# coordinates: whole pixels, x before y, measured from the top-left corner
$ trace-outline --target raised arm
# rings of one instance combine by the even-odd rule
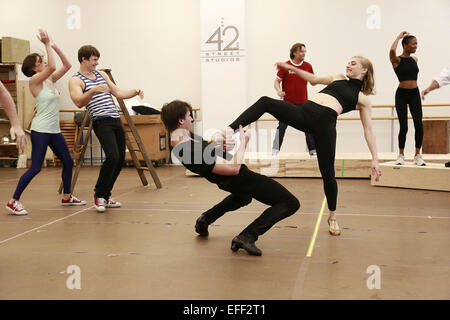
[[[100,71],[100,73],[104,78],[107,82],[110,89],[111,94],[115,96],[116,98],[121,99],[128,99],[137,96],[138,94],[142,100],[144,96],[144,93],[142,89],[138,89],[124,90],[120,89],[118,86],[113,83],[109,77],[104,71]]]
[[[227,160],[219,157],[217,157],[215,166],[211,172],[219,175],[230,176],[239,174],[240,169],[242,164],[244,160],[245,153],[250,137],[250,133],[247,129],[245,132],[240,124],[239,131],[240,129],[240,145],[237,151],[231,160]]]
[[[373,132],[371,115],[372,111],[372,106],[369,98],[361,93],[360,94],[360,98],[358,104],[360,112],[360,117],[362,124],[364,132],[364,136],[371,154],[372,156],[372,163],[371,165],[372,173],[375,177],[375,180],[378,181],[381,175],[381,171],[379,167],[377,150],[376,143],[376,138]]]
[[[51,38],[50,39],[50,45],[55,52],[56,52],[60,59],[63,65],[61,68],[54,72],[51,76],[51,81],[55,83],[56,82],[70,70],[72,65],[61,50]]]
[[[12,140],[16,140],[16,145],[19,150],[24,150],[26,143],[26,139],[25,134],[20,124],[14,102],[8,90],[7,90],[0,81],[0,104],[4,109],[6,114],[10,120],[11,126],[10,132]]]
[[[44,81],[48,78],[54,73],[56,69],[55,65],[55,61],[52,49],[50,43],[50,38],[45,30],[39,29],[39,33],[38,38],[45,46],[47,54],[48,62],[47,60],[47,65],[42,72],[37,73],[30,78],[30,88],[33,93],[33,87],[40,87]]]
[[[397,56],[396,51],[398,44],[399,40],[406,36],[410,34],[409,33],[405,31],[402,31],[396,38],[391,46],[391,47],[389,51],[389,57],[392,64],[394,68],[396,68],[400,62],[400,58]]]
[[[323,76],[318,76],[312,73],[296,68],[293,66],[284,62],[277,62],[276,65],[278,68],[282,68],[295,72],[298,76],[307,81],[312,85],[321,84],[327,85],[336,80],[341,79],[345,79],[345,76],[342,74],[338,74]]]

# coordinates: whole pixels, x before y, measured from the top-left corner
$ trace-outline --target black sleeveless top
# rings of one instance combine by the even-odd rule
[[[212,172],[215,165],[217,157],[220,157],[228,160],[232,160],[232,155],[213,144],[208,142],[201,137],[191,133],[190,135],[193,140],[183,142],[176,145],[172,151],[175,157],[189,170],[205,178],[212,183],[219,183],[229,179],[229,176],[218,175]]]
[[[414,58],[410,57],[400,57],[400,61],[399,65],[393,69],[397,76],[399,81],[413,80],[417,80],[417,77],[419,70],[417,63]]]
[[[343,109],[342,114],[356,109],[356,105],[358,101],[359,97],[359,93],[362,87],[362,81],[358,79],[350,79],[348,80],[335,80],[322,90],[319,92],[322,93],[329,94],[338,100],[341,105]]]

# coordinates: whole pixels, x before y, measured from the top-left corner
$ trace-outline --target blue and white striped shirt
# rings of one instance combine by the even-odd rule
[[[94,94],[91,100],[86,107],[86,109],[89,113],[94,121],[103,118],[111,117],[114,118],[120,118],[120,116],[115,105],[113,101],[110,93],[99,92],[99,93]],[[84,82],[85,86],[83,93],[85,93],[94,87],[102,84],[107,85],[107,82],[99,72],[93,70],[93,74],[96,76],[96,80],[92,80],[86,77],[79,72],[74,75],[78,77]]]

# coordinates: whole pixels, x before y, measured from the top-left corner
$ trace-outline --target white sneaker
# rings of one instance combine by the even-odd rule
[[[10,211],[15,215],[27,215],[28,213],[20,202],[16,200],[15,200],[11,203],[7,202],[6,208]]]
[[[399,154],[399,155],[395,163],[397,165],[404,165],[405,163],[405,159],[403,154]]]
[[[78,206],[85,205],[86,203],[86,201],[82,200],[80,200],[74,196],[72,195],[69,196],[71,197],[67,200],[62,199],[61,201],[61,205],[64,206]]]
[[[106,209],[106,200],[103,198],[98,198],[94,196],[94,205],[97,211],[100,212],[104,212]]]
[[[276,149],[272,149],[272,158],[277,158],[280,151]]]
[[[117,201],[112,200],[114,199],[109,198],[106,202],[106,205],[104,205],[108,208],[114,208],[121,207],[121,203]]]
[[[426,166],[426,164],[423,159],[421,154],[417,154],[414,158],[414,164],[418,166]]]

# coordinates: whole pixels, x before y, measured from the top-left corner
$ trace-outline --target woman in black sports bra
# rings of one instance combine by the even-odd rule
[[[336,121],[339,114],[358,109],[364,130],[364,135],[373,159],[371,164],[372,174],[376,176],[377,182],[381,174],[379,167],[376,146],[376,140],[372,128],[371,113],[372,105],[368,95],[373,94],[374,88],[373,68],[371,62],[364,57],[356,56],[349,61],[346,70],[346,77],[342,74],[337,74],[326,76],[318,76],[281,62],[277,63],[277,67],[290,70],[313,85],[320,84],[328,85],[322,91],[303,104],[297,105],[284,101],[267,97],[262,97],[238,117],[229,127],[234,131],[238,130],[239,125],[246,126],[260,118],[265,112],[269,113],[279,120],[299,130],[312,133],[316,142],[316,147],[319,166],[323,180],[325,194],[327,199],[329,211],[329,232],[333,235],[340,235],[341,231],[336,220],[337,186],[334,166],[336,142]]]
[[[414,162],[417,165],[422,166],[426,165],[420,153],[423,140],[422,107],[420,93],[417,84],[417,77],[419,70],[417,63],[417,57],[410,55],[416,52],[417,48],[417,39],[404,30],[399,34],[390,48],[389,57],[399,81],[400,82],[395,95],[395,105],[400,127],[398,138],[399,151],[399,155],[395,164],[404,165],[404,152],[406,137],[408,129],[408,122],[407,105],[409,105],[410,112],[413,118],[415,133],[415,145],[416,149],[415,153]],[[402,39],[403,53],[399,56],[396,55],[396,49],[401,38]]]

